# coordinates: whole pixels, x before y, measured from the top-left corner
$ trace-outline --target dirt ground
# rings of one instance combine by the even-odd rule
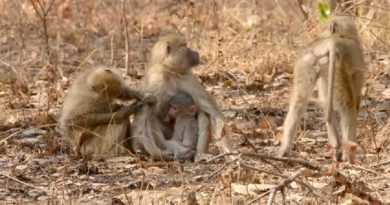
[[[274,158],[280,142],[281,132],[291,90],[292,70],[298,50],[318,36],[323,25],[318,19],[317,1],[303,1],[308,15],[307,21],[301,20],[300,11],[286,6],[286,1],[244,0],[223,1],[205,0],[195,1],[189,0],[101,1],[43,0],[0,0],[0,204],[188,204],[265,204],[273,199],[274,204],[390,204],[390,119],[390,66],[389,3],[381,0],[374,0],[359,7],[357,19],[368,69],[358,121],[358,142],[361,147],[358,151],[356,164],[341,163],[336,166],[331,160],[322,110],[316,104],[316,93],[311,100],[293,148],[294,158]],[[216,155],[214,159],[197,163],[153,161],[143,156],[123,156],[103,160],[85,161],[75,156],[66,140],[57,131],[56,124],[66,92],[76,75],[85,69],[98,65],[105,65],[119,70],[131,86],[138,88],[146,66],[150,49],[158,36],[178,31],[188,38],[189,46],[199,51],[202,63],[193,70],[207,90],[215,97],[228,121],[234,146],[242,159],[241,163],[227,162],[214,143],[210,144],[209,153]]]

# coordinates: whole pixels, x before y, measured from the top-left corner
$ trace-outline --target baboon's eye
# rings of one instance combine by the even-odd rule
[[[105,72],[110,73],[111,73],[113,72],[109,69],[105,69]]]
[[[171,109],[175,111],[179,109],[178,106],[171,104]]]
[[[169,54],[171,51],[171,46],[169,45],[167,45],[167,53]]]

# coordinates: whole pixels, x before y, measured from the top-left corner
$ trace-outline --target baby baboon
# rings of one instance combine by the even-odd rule
[[[304,112],[309,98],[313,91],[316,81],[319,88],[319,99],[325,112],[326,125],[330,143],[336,149],[336,159],[340,160],[342,144],[350,140],[355,142],[358,109],[359,111],[360,95],[364,80],[363,72],[366,68],[365,64],[363,60],[363,55],[359,40],[357,29],[352,18],[345,16],[337,16],[330,20],[330,36],[326,38],[317,40],[309,48],[305,49],[297,61],[294,68],[294,82],[292,95],[287,116],[284,125],[282,145],[279,151],[280,156],[286,155],[290,152],[292,140],[300,120]],[[340,116],[340,125],[342,137],[338,134],[337,127],[338,121],[336,114]],[[343,158],[347,156],[344,152]]]
[[[172,151],[170,152],[174,152],[176,159],[182,159],[186,160],[189,159],[193,159],[194,155],[195,155],[198,138],[198,123],[196,115],[197,115],[197,109],[191,96],[184,92],[180,91],[172,97],[170,102],[168,112],[165,121],[169,122],[173,122],[174,126],[172,139],[180,143],[185,147],[189,148],[188,152],[181,156],[178,156],[174,146]]]
[[[130,127],[129,116],[141,109],[143,102],[136,102],[130,105],[122,106],[114,102],[115,99],[121,99],[128,100],[136,98],[140,99],[144,97],[138,92],[130,89],[124,85],[122,77],[113,70],[100,67],[94,69],[88,70],[80,75],[76,80],[70,89],[64,101],[62,112],[59,122],[61,131],[70,141],[75,150],[84,157],[91,158],[96,158],[110,156],[123,153],[125,149],[123,146],[129,135]],[[148,97],[146,101],[153,101],[152,97]]]
[[[187,153],[189,149],[171,139],[173,135],[165,130],[169,130],[162,122],[171,98],[180,90],[189,94],[192,98],[198,110],[198,126],[199,130],[198,141],[196,150],[197,154],[205,154],[208,146],[209,128],[209,120],[210,118],[214,137],[219,140],[219,144],[223,151],[228,152],[232,150],[228,134],[222,132],[225,130],[224,117],[212,96],[211,97],[193,74],[191,68],[199,64],[199,53],[187,47],[186,41],[183,37],[175,35],[170,35],[161,38],[154,46],[152,51],[150,65],[143,79],[142,89],[146,92],[150,93],[157,98],[156,104],[152,107],[145,107],[135,116],[133,134],[134,140],[132,140],[134,150],[143,151],[155,158],[162,158],[166,159],[167,155],[172,157],[173,153],[167,152],[167,147],[175,146],[180,156],[183,152]]]

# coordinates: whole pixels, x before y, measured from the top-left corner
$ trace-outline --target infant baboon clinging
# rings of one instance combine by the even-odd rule
[[[181,159],[185,160],[189,159],[193,159],[194,155],[195,155],[198,138],[198,123],[196,115],[197,115],[197,109],[191,96],[184,92],[180,91],[174,95],[170,101],[168,111],[166,117],[164,121],[174,124],[173,135],[172,139],[180,143],[189,149],[187,153],[181,153],[183,155],[178,156],[179,153],[174,153],[176,152],[175,147],[171,148],[167,148],[173,150],[169,150],[175,154],[174,159]]]
[[[222,151],[229,152],[232,150],[228,134],[222,132],[225,128],[223,115],[212,96],[211,97],[193,74],[191,68],[199,64],[199,53],[187,47],[186,41],[183,37],[175,35],[168,35],[160,38],[158,42],[154,45],[151,56],[150,66],[147,70],[143,79],[142,90],[151,94],[157,98],[156,104],[152,107],[144,107],[140,112],[136,114],[133,126],[133,149],[138,152],[145,152],[154,158],[172,159],[174,154],[166,149],[169,147],[176,147],[176,153],[187,153],[189,149],[172,139],[172,133],[169,128],[163,122],[171,97],[181,90],[191,96],[198,110],[198,126],[199,130],[197,147],[196,150],[197,154],[203,154],[207,151],[209,134],[210,118],[213,131],[213,135],[218,141]]]
[[[319,98],[325,113],[326,125],[330,143],[335,149],[336,159],[340,161],[342,144],[348,141],[355,141],[357,120],[357,116],[359,108],[361,91],[364,81],[363,72],[366,68],[364,61],[357,30],[354,21],[351,17],[343,16],[338,16],[331,19],[330,24],[330,36],[326,38],[318,40],[305,50],[303,52],[296,62],[294,69],[294,82],[292,95],[287,116],[284,125],[282,144],[279,153],[280,157],[286,155],[290,152],[292,140],[296,132],[297,127],[306,107],[309,98],[313,91],[316,81],[319,88]],[[339,114],[340,118],[339,124],[342,136],[340,136],[337,130],[338,119],[335,114]],[[345,152],[342,157],[345,158],[347,154]]]
[[[61,131],[70,141],[75,151],[84,157],[93,158],[112,156],[123,153],[125,150],[124,145],[130,133],[130,122],[128,116],[140,110],[143,104],[142,102],[136,102],[130,105],[122,106],[114,102],[115,99],[121,99],[128,100],[136,98],[140,99],[144,97],[138,92],[130,89],[124,85],[122,77],[113,70],[100,67],[93,69],[87,70],[79,76],[73,84],[65,98],[61,116],[59,122]],[[152,102],[152,97],[149,97],[144,100]]]

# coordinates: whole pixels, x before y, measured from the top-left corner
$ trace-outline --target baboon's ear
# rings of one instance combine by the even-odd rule
[[[170,42],[167,42],[166,45],[166,50],[167,54],[170,54],[172,47],[171,49]]]

